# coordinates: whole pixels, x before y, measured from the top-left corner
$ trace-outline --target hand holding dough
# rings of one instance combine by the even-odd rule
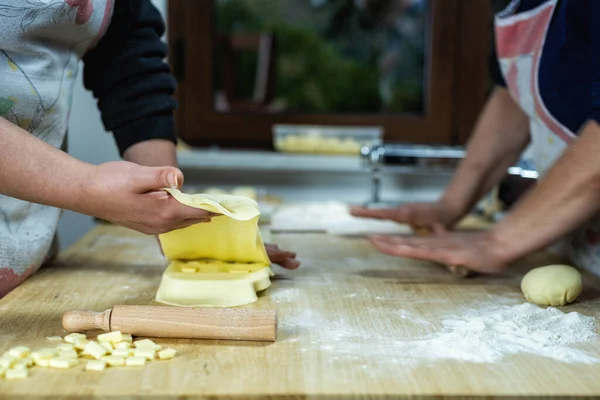
[[[257,203],[253,200],[242,196],[198,194],[194,195],[185,194],[176,189],[165,189],[179,202],[190,207],[203,209],[221,215],[213,218],[211,222],[194,225],[160,235],[159,238],[163,252],[171,262],[164,274],[156,297],[157,301],[167,304],[180,306],[229,307],[252,303],[257,300],[256,292],[266,289],[270,284],[270,261],[261,238],[258,226],[259,212]]]
[[[550,265],[530,270],[523,278],[521,284],[521,289],[527,301],[544,306],[561,306],[573,302],[580,295],[583,290],[583,285],[581,275],[578,270],[570,266],[564,265]]]
[[[253,200],[242,196],[197,194],[195,195],[185,194],[175,189],[166,189],[177,201],[190,207],[198,208],[222,215],[212,218],[210,223],[198,224],[163,234],[159,236],[163,252],[168,260],[190,260],[211,259],[231,262],[262,263],[268,266],[270,262],[258,229],[258,221],[260,214],[257,203]]]

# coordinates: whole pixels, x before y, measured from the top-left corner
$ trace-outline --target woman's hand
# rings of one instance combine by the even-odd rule
[[[183,174],[175,167],[145,167],[128,162],[113,162],[96,166],[80,161],[44,142],[8,121],[0,117],[0,193],[12,197],[27,201],[69,210],[93,216],[128,227],[147,234],[156,234],[210,220],[211,214],[206,211],[183,206],[160,189],[167,187],[179,187],[183,182]]]
[[[202,222],[208,222],[212,216],[217,215],[207,211],[186,206],[178,202],[162,189],[166,187],[179,188],[183,182],[183,174],[179,169],[172,167],[145,167],[129,162],[122,161],[102,164],[94,168],[89,184],[83,188],[84,195],[80,200],[80,209],[86,213],[123,226],[148,234],[158,234],[185,227]]]
[[[380,210],[367,210],[363,208],[352,209],[352,214],[361,217],[388,219],[408,224],[415,229],[425,229],[432,230],[434,225],[440,225],[448,229],[452,228],[480,199],[502,180],[508,168],[516,162],[520,154],[529,142],[529,119],[505,88],[495,88],[480,116],[467,146],[467,153],[439,201],[428,204],[423,203],[409,204],[394,209]]]
[[[299,267],[300,263],[296,258],[296,253],[280,250],[278,246],[274,244],[265,244],[266,251],[272,263],[278,264],[284,268],[292,270]]]
[[[391,255],[431,261],[447,265],[454,265],[464,267],[470,270],[485,273],[500,273],[510,262],[514,261],[514,256],[504,250],[505,248],[495,236],[493,230],[483,232],[465,233],[448,232],[439,226],[434,230],[434,235],[425,237],[407,237],[375,236],[371,237],[372,243],[382,252]]]
[[[400,223],[404,223],[409,225],[414,229],[425,229],[432,230],[434,226],[440,225],[446,228],[450,228],[460,220],[463,216],[459,209],[446,202],[440,200],[433,203],[412,203],[403,205],[396,208],[378,209],[372,209],[361,207],[352,207],[350,211],[352,215],[359,217],[367,218],[391,220]]]
[[[374,245],[387,254],[433,261],[445,264],[462,266],[472,270],[487,273],[498,272],[515,260],[533,252],[540,250],[576,229],[600,211],[600,126],[595,122],[590,122],[584,126],[578,138],[572,143],[538,183],[535,188],[516,204],[512,211],[489,231],[477,233],[449,233],[440,225],[434,225],[433,236],[416,238],[386,237],[377,236],[372,238]]]

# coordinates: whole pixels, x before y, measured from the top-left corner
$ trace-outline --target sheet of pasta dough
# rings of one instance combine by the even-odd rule
[[[221,214],[208,223],[201,223],[160,235],[159,238],[163,252],[171,262],[164,274],[156,297],[157,301],[167,304],[182,306],[227,307],[252,303],[257,300],[256,292],[267,288],[270,284],[270,262],[258,229],[258,220],[260,216],[258,205],[254,200],[241,196],[213,194],[186,194],[174,189],[165,189],[178,201],[185,205]]]
[[[188,307],[233,307],[252,303],[258,300],[257,293],[264,290],[270,286],[271,269],[263,264],[234,264],[208,260],[206,261],[172,261],[163,275],[163,277],[155,299],[159,302],[170,305]],[[197,272],[184,272],[184,269],[194,268]]]

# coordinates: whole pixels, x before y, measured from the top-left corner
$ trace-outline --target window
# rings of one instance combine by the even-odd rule
[[[271,127],[275,124],[382,126],[386,140],[425,143],[459,143],[466,139],[485,96],[489,34],[488,1],[479,0],[171,0],[169,10],[169,36],[172,65],[179,82],[177,96],[180,106],[176,116],[179,135],[192,146],[217,144],[226,147],[271,148]]]

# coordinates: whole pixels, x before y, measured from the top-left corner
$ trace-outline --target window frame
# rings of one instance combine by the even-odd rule
[[[480,30],[481,23],[465,23],[484,17],[486,27],[489,20],[484,14],[486,7],[480,4],[489,2],[480,0],[432,0],[428,24],[431,28],[426,34],[427,47],[424,86],[424,111],[423,115],[397,114],[338,114],[297,113],[291,112],[275,114],[239,112],[219,113],[213,109],[213,67],[212,58],[216,41],[214,0],[170,0],[168,9],[169,27],[168,37],[170,49],[169,60],[178,82],[176,97],[180,105],[175,115],[178,134],[181,139],[192,146],[218,145],[223,147],[272,148],[272,125],[278,124],[338,125],[347,126],[381,126],[384,130],[384,140],[432,144],[455,144],[464,143],[474,122],[473,108],[480,109],[487,77],[487,62],[474,62],[469,52],[481,53],[482,45],[488,46],[488,37]]]

